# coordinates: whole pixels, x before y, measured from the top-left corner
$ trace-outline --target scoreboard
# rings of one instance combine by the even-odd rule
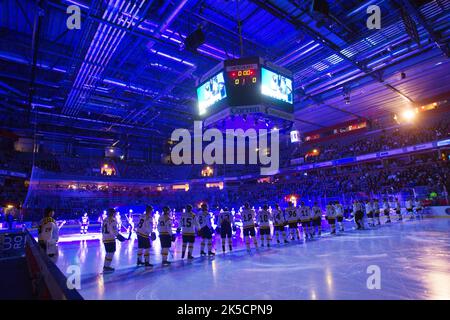
[[[229,60],[225,61],[225,69],[226,77],[225,81],[228,92],[228,106],[254,105],[259,103],[259,98],[258,89],[260,85],[260,79],[259,62],[258,58],[247,58],[243,59]]]
[[[247,57],[245,58],[227,60],[222,62],[200,78],[197,89],[198,101],[198,114],[202,117],[207,117],[228,107],[239,107],[263,105],[289,113],[293,113],[293,102],[292,73],[288,70],[270,63],[259,57]]]
[[[250,65],[245,65],[231,66],[227,68],[227,75],[230,80],[231,84],[235,86],[244,86],[249,84],[253,84],[257,83],[257,74],[258,64],[252,64]]]

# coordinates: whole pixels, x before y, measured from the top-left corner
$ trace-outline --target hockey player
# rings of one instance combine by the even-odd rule
[[[375,199],[373,203],[373,207],[372,208],[374,216],[374,218],[376,225],[380,225],[380,207],[378,199]]]
[[[257,220],[260,228],[259,231],[261,242],[261,247],[264,247],[264,241],[266,238],[267,246],[268,247],[270,247],[271,240],[270,221],[272,220],[272,216],[268,209],[268,204],[264,204],[262,210],[258,211],[258,213]]]
[[[291,241],[293,241],[295,237],[299,240],[300,240],[300,233],[298,228],[298,224],[299,218],[298,210],[294,205],[292,202],[288,202],[288,206],[285,211],[289,229],[290,237]]]
[[[116,212],[114,208],[110,208],[107,212],[107,218],[103,221],[102,228],[102,238],[106,253],[103,270],[105,272],[113,272],[115,269],[111,267],[112,260],[116,249],[116,238],[119,234],[116,217],[115,218]]]
[[[149,261],[150,260],[151,236],[153,232],[154,226],[153,207],[149,204],[146,208],[145,213],[140,216],[136,231],[138,243],[137,266],[143,265],[146,267],[154,267]],[[142,260],[142,255],[144,255],[145,264]]]
[[[87,213],[85,212],[81,218],[80,221],[80,234],[87,234],[88,227],[89,223],[89,218]]]
[[[119,233],[120,232],[122,228],[122,220],[121,215],[119,211],[117,211],[115,215],[116,220],[118,229]]]
[[[320,236],[321,234],[321,227],[322,211],[317,202],[314,202],[314,206],[312,208],[312,217],[313,233],[315,236],[316,231],[315,229],[317,228],[318,235]]]
[[[257,241],[255,234],[255,212],[254,210],[250,208],[249,203],[245,203],[242,211],[241,214],[243,226],[243,234],[244,240],[246,244],[247,250],[250,251],[250,241],[249,237],[252,237],[254,244],[255,248],[259,247],[258,246]]]
[[[344,230],[343,222],[344,216],[343,217],[344,212],[343,212],[344,210],[342,206],[339,202],[340,201],[336,201],[334,205],[336,216],[337,221],[339,226],[339,231],[343,232]]]
[[[387,218],[386,223],[391,223],[390,214],[390,206],[388,200],[385,198],[383,201],[382,208],[383,206],[383,212],[384,214]]]
[[[403,219],[402,220],[401,207],[400,202],[398,198],[396,198],[395,201],[395,210],[398,217],[398,221],[402,221]]]
[[[53,217],[54,215],[54,210],[51,208],[46,208],[44,212],[44,218],[39,222],[38,231],[38,244],[49,257],[53,257],[56,256],[58,252],[57,248],[57,244],[59,237],[59,229],[66,223],[63,220],[59,225]]]
[[[413,203],[411,199],[409,198],[408,198],[405,203],[406,210],[409,215],[410,213],[410,220],[414,219],[413,208]]]
[[[362,209],[362,205],[358,200],[354,200],[353,207],[353,212],[356,225],[358,230],[364,229],[363,223],[363,219],[364,215]]]
[[[332,202],[330,201],[328,205],[326,207],[326,218],[331,228],[331,234],[336,234],[336,228],[335,224],[336,220],[336,216],[335,209]]]
[[[305,204],[302,200],[299,212],[300,215],[299,218],[301,222],[304,234],[306,240],[311,239],[312,239],[313,236],[311,226],[311,219],[312,219],[310,207],[305,205]]]
[[[370,200],[366,200],[365,206],[365,210],[367,218],[368,218],[370,228],[375,226],[373,217],[372,204]]]
[[[134,210],[130,209],[128,215],[125,215],[127,220],[128,226],[128,230],[130,233],[134,231],[135,229],[135,227],[133,219],[133,211]]]
[[[416,213],[417,219],[423,219],[423,214],[422,216],[423,210],[423,208],[422,201],[417,198],[415,198],[414,203],[414,208]]]
[[[160,240],[162,251],[162,265],[167,266],[171,264],[168,260],[168,254],[171,247],[172,237],[172,225],[173,223],[171,218],[170,209],[168,206],[163,207],[163,211],[162,215],[160,215],[158,223],[158,229]]]
[[[200,229],[199,234],[202,238],[201,247],[201,253],[200,251],[201,256],[205,256],[206,254],[204,250],[205,242],[207,242],[208,250],[208,256],[213,256],[216,254],[212,250],[212,232],[211,215],[208,209],[207,204],[201,204],[201,212],[196,216],[198,224]]]
[[[227,207],[225,207],[224,210],[219,213],[219,217],[218,218],[220,227],[220,231],[222,243],[222,250],[224,254],[225,252],[226,241],[228,240],[228,243],[229,251],[232,251],[232,231],[235,227],[234,217]]]
[[[275,208],[272,210],[272,214],[274,226],[274,232],[276,235],[277,239],[277,243],[280,244],[280,235],[281,233],[283,240],[284,238],[284,243],[288,243],[285,230],[286,221],[283,213],[278,204],[275,204]]]
[[[195,240],[195,231],[200,229],[193,209],[192,205],[188,204],[185,211],[181,215],[180,223],[181,227],[182,235],[182,260],[185,256],[186,248],[188,248],[188,255],[187,257],[189,260],[193,258],[192,254]]]

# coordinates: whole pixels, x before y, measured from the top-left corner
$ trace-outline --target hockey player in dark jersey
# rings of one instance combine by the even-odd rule
[[[220,226],[220,231],[222,242],[222,251],[225,252],[226,240],[228,240],[228,243],[229,251],[232,251],[232,231],[235,226],[234,218],[232,214],[226,206],[224,210],[219,213],[218,221]]]
[[[322,217],[322,211],[317,202],[314,202],[314,206],[312,208],[312,217],[313,233],[315,236],[316,232],[316,228],[318,233],[318,234],[320,237],[322,229],[321,225]]]
[[[207,255],[204,250],[205,242],[207,242],[208,250],[208,255],[213,256],[216,254],[212,250],[212,232],[211,215],[208,210],[208,206],[205,203],[201,205],[201,211],[196,216],[198,225],[200,229],[198,234],[202,237],[201,248],[201,256]]]

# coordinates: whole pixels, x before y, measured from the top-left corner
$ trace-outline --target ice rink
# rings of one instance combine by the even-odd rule
[[[252,249],[252,253],[248,254],[239,239],[235,239],[237,249],[231,253],[221,254],[220,238],[216,240],[216,258],[197,258],[190,262],[180,260],[181,239],[177,239],[173,257],[169,255],[169,260],[174,261],[170,267],[161,267],[158,240],[154,244],[150,262],[156,265],[152,269],[135,266],[137,241],[133,240],[119,244],[113,264],[117,271],[111,274],[101,274],[104,255],[103,247],[98,240],[67,242],[60,243],[58,265],[65,274],[69,265],[75,264],[81,266],[81,295],[86,299],[189,299],[197,300],[220,299],[431,299],[450,299],[450,219],[430,219],[396,222],[391,225],[383,225],[375,229],[362,231],[350,230],[335,236],[325,234],[319,240],[294,242],[286,245],[274,245],[270,248]],[[379,266],[381,273],[381,289],[367,289],[368,266]],[[199,239],[193,256],[199,257]]]

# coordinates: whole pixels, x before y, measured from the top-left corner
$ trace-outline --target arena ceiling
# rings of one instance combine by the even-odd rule
[[[109,133],[166,136],[175,128],[191,126],[196,113],[195,106],[196,99],[195,80],[223,59],[240,57],[238,20],[241,24],[244,55],[264,57],[291,70],[295,76],[295,113],[299,128],[305,132],[359,117],[370,118],[399,111],[410,105],[417,105],[450,96],[450,50],[449,46],[450,0],[420,1],[407,0],[329,1],[329,15],[325,17],[310,13],[311,1],[289,0],[112,0],[108,1],[2,0],[0,14],[0,103],[2,123],[14,128],[38,122],[40,132],[54,131],[55,126],[72,135],[88,136],[95,132],[101,137]],[[201,25],[207,40],[195,54],[186,50],[182,46],[185,37]],[[72,4],[79,5],[82,13],[81,30],[70,30],[66,27],[67,7]],[[366,26],[368,4],[381,7],[381,30],[369,30]],[[401,12],[413,18],[417,33],[408,33]],[[119,10],[108,11],[108,3],[115,4]],[[26,120],[13,120],[22,114]],[[344,96],[350,97],[350,103],[345,102]]]

